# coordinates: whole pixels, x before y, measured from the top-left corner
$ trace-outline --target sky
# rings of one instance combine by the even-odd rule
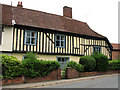
[[[66,6],[71,7],[72,9],[72,18],[80,21],[85,22],[88,24],[91,29],[102,35],[107,37],[111,44],[112,43],[118,43],[118,3],[120,0],[0,0],[0,3],[5,4],[11,5],[11,1],[13,6],[17,6],[18,1],[22,1],[23,5],[23,8],[25,8],[37,10],[50,13],[59,15],[63,15],[63,7]]]

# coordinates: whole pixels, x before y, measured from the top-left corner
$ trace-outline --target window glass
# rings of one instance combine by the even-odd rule
[[[35,45],[36,43],[36,32],[30,31],[25,31],[25,44],[30,45]]]
[[[56,36],[56,40],[60,40],[60,36]]]
[[[99,46],[94,46],[93,48],[93,52],[101,52],[101,47]]]
[[[65,36],[63,35],[56,35],[55,44],[57,47],[63,47],[64,49],[65,43]]]
[[[36,34],[35,32],[31,32],[33,38],[34,36],[35,38]]]
[[[65,67],[66,67],[68,61],[69,63],[69,57],[57,57],[57,61],[60,63],[60,67],[62,71],[64,68]]]
[[[64,40],[64,36],[61,36],[61,40]]]
[[[61,45],[63,48],[64,44],[64,41],[61,41]]]

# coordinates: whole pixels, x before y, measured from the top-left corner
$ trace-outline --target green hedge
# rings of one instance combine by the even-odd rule
[[[93,53],[91,56],[95,58],[96,62],[96,70],[99,71],[107,71],[108,67],[108,57],[100,53]]]
[[[67,67],[70,67],[75,69],[79,72],[83,72],[84,70],[84,66],[80,64],[75,63],[77,62],[71,61],[67,63]]]
[[[85,71],[94,71],[96,67],[96,60],[91,56],[84,56],[80,58],[79,63],[83,65],[85,69]]]
[[[18,77],[22,75],[22,70],[20,61],[15,57],[6,55],[2,55],[0,56],[2,60],[2,78],[8,78],[12,79],[14,77]]]
[[[109,61],[108,71],[109,70],[120,70],[120,60],[111,60],[113,61]]]
[[[43,76],[43,77],[47,75],[54,70],[60,67],[60,66],[59,62],[55,61],[42,61],[38,60],[35,54],[31,53],[27,53],[26,58],[27,59],[24,59],[20,62],[16,57],[5,55],[1,55],[2,63],[2,77],[5,78],[9,78],[18,77],[22,75],[29,77],[32,77]],[[0,76],[1,78],[1,74]]]
[[[55,61],[44,61],[38,60],[35,54],[29,53],[26,55],[26,59],[23,59],[22,62],[23,73],[21,74],[23,74],[27,77],[31,77],[44,76],[42,77],[46,76],[51,72],[56,69],[60,67],[60,66],[59,62]]]

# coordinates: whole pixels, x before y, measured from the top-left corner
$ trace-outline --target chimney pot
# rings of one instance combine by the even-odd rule
[[[18,1],[18,3],[17,7],[22,8],[23,7],[22,2]]]
[[[63,16],[67,17],[72,18],[72,8],[70,7],[64,6],[63,9]]]

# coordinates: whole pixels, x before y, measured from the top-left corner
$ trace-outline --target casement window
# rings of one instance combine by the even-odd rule
[[[93,52],[95,53],[96,52],[100,52],[101,54],[101,47],[99,46],[93,46]]]
[[[23,42],[27,45],[36,45],[36,41],[37,39],[36,36],[37,38],[37,33],[33,31],[30,31],[26,30],[25,33],[25,42]]]
[[[56,34],[55,37],[55,45],[56,47],[60,47],[64,48],[65,46],[65,36],[63,35]]]
[[[61,70],[65,69],[63,68],[66,67],[68,61],[69,63],[70,59],[69,57],[57,57],[57,61],[61,64],[60,66]]]

